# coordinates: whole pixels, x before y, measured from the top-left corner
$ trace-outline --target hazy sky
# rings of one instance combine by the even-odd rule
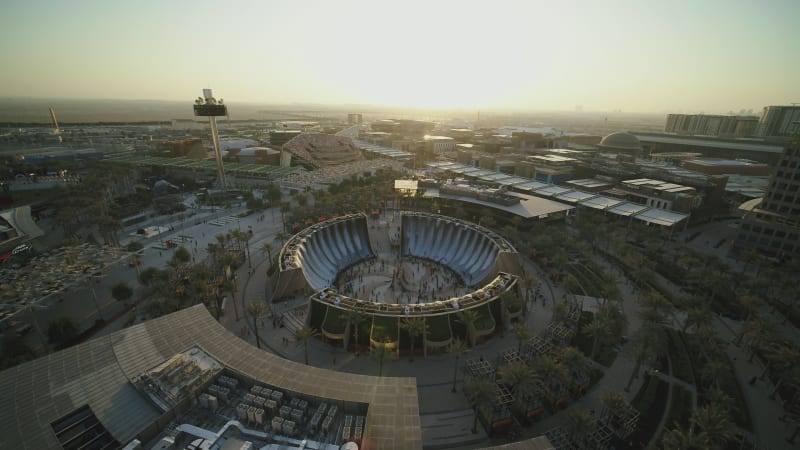
[[[4,0],[0,9],[0,96],[58,97],[193,100],[206,86],[228,101],[390,104],[397,106],[574,110],[579,104],[585,110],[724,112],[800,101],[800,0],[743,0],[453,1],[315,1],[99,0]]]

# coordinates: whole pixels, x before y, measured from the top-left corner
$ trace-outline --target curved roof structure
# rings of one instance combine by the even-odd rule
[[[364,376],[321,369],[287,360],[256,348],[241,340],[214,320],[203,305],[196,306],[122,330],[11,368],[0,373],[0,448],[28,449],[35,450],[61,447],[50,424],[85,405],[89,406],[101,424],[123,445],[136,437],[146,442],[158,433],[156,422],[163,414],[130,381],[194,345],[232,371],[261,383],[323,399],[368,403],[363,448],[373,449],[422,448],[416,380],[412,378]]]
[[[623,132],[615,132],[604,137],[598,145],[599,148],[610,150],[626,152],[639,152],[642,148],[639,139],[635,136],[629,133]]]
[[[444,216],[420,213],[404,213],[402,217],[401,246],[403,255],[426,258],[447,266],[458,273],[467,285],[473,286],[488,283],[501,271],[516,275],[521,273],[517,252],[505,239],[490,230],[468,222]],[[318,292],[331,286],[339,272],[354,264],[376,256],[370,243],[366,215],[359,213],[328,220],[315,224],[293,236],[282,248],[279,258],[279,272],[273,295],[276,300],[303,292]]]
[[[356,145],[354,145],[351,139],[322,133],[302,133],[289,141],[283,145],[283,149],[291,153],[308,165],[314,168],[352,163],[357,161],[361,161],[365,159]]]
[[[280,298],[286,295],[306,290],[318,291],[330,286],[339,272],[349,266],[362,260],[374,257],[374,253],[371,247],[367,227],[367,219],[365,214],[352,214],[318,223],[301,231],[288,240],[282,249],[279,258],[280,274],[273,298]]]
[[[467,285],[472,286],[496,275],[497,271],[493,269],[501,251],[516,252],[514,248],[500,236],[480,226],[449,217],[417,213],[402,215],[401,246],[403,255],[419,257],[432,260],[449,267],[461,276]]]

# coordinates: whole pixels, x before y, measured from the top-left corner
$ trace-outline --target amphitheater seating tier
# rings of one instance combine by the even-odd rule
[[[306,279],[313,290],[320,290],[330,286],[334,281],[338,273],[351,265],[374,256],[369,240],[366,217],[360,216],[346,220],[338,221],[323,227],[309,234],[297,244],[297,257]]]
[[[461,276],[465,283],[471,286],[477,284],[488,275],[494,264],[500,249],[497,243],[478,228],[459,221],[436,216],[414,215],[404,215],[402,225],[402,251],[404,256],[412,256],[432,260],[449,267]]]

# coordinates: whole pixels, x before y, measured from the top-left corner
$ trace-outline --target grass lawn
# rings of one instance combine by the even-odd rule
[[[681,380],[691,384],[695,384],[694,376],[692,370],[692,362],[682,339],[682,333],[676,330],[667,329],[668,337],[669,353],[672,364],[672,375]]]
[[[656,430],[665,411],[668,393],[669,384],[657,377],[653,377],[645,375],[644,383],[634,399],[630,404],[640,412],[639,423],[637,428],[631,436],[634,445],[643,448],[648,444]]]
[[[692,414],[692,397],[691,393],[682,387],[674,384],[673,386],[672,403],[667,413],[664,431],[680,428],[685,429],[689,427],[689,420]]]

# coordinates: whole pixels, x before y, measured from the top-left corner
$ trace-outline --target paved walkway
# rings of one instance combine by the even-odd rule
[[[449,354],[433,355],[426,358],[418,357],[411,363],[407,357],[385,361],[383,369],[383,376],[417,377],[424,448],[442,448],[486,446],[488,438],[480,427],[477,435],[470,432],[474,416],[463,394],[463,375],[461,371],[464,360],[481,357],[494,362],[501,351],[517,347],[517,340],[510,331],[503,336],[495,336],[472,349],[460,359],[455,394],[451,392],[453,378],[454,360]],[[311,340],[309,344],[309,363],[315,366],[353,373],[378,375],[378,364],[363,353],[358,356],[317,340]],[[602,396],[609,391],[622,392],[635,365],[629,344],[606,371],[606,375],[583,397],[569,405],[591,410],[600,410]],[[304,358],[304,348],[295,342],[292,332],[303,323],[298,313],[304,309],[305,301],[298,303],[297,315],[291,314],[285,316],[284,327],[274,326],[271,319],[267,318],[261,331],[262,347],[286,358],[302,362]],[[534,264],[524,259],[524,270],[543,282],[541,291],[545,297],[545,303],[530,301],[526,323],[535,335],[541,333],[552,319],[554,304],[563,300],[565,293],[561,287],[550,283]],[[623,308],[628,318],[628,335],[632,335],[639,326],[638,309],[635,291],[614,268],[603,267],[618,277],[623,298]],[[263,298],[266,285],[266,267],[262,261],[256,268],[255,274],[244,283],[239,297],[240,305]],[[546,430],[565,424],[567,412],[561,411],[542,420],[524,430],[526,436],[540,435]],[[373,230],[373,245],[382,250],[390,249],[384,242],[390,232],[396,232],[396,225],[386,230]],[[243,338],[254,344],[252,321],[248,321]],[[625,394],[630,401],[643,381],[640,376],[634,383],[630,392]],[[229,311],[224,322],[234,331],[241,330],[241,325],[231,323]]]
[[[478,435],[470,433],[473,417],[462,392],[463,380],[459,369],[456,394],[451,392],[454,362],[449,354],[417,358],[413,363],[406,358],[386,361],[383,370],[383,376],[412,376],[417,378],[423,439],[426,448],[478,447],[487,445],[488,438],[480,427]],[[768,397],[773,387],[763,380],[752,386],[746,383],[752,376],[760,374],[762,369],[758,364],[749,362],[746,350],[729,344],[724,349],[733,362],[753,419],[755,435],[760,448],[779,449],[792,447],[783,439],[795,429],[777,420],[783,413],[780,403]],[[240,292],[236,298],[239,317],[237,322],[232,301],[227,301],[222,324],[255,346],[252,320],[244,318],[244,305],[265,299],[267,261],[260,248],[262,242],[272,242],[281,224],[268,220],[254,225],[255,237],[251,242],[252,270],[246,265],[238,270]],[[304,358],[303,347],[295,343],[292,332],[304,323],[301,315],[307,300],[301,298],[296,301],[273,306],[277,318],[286,312],[297,311],[297,314],[285,314],[284,328],[274,323],[266,316],[260,325],[261,348],[301,363]],[[583,398],[570,404],[570,408],[579,407],[588,410],[600,410],[603,393],[610,391],[622,392],[630,401],[639,389],[643,377],[636,379],[629,393],[623,391],[634,365],[631,345],[626,345],[602,378]],[[365,354],[358,356],[317,340],[310,340],[309,345],[309,363],[319,367],[354,373],[378,375],[378,365]],[[534,264],[523,257],[524,271],[535,274],[542,283],[541,293],[545,295],[545,303],[530,302],[526,322],[534,334],[542,333],[552,317],[554,304],[564,297],[563,288],[550,283]],[[616,278],[622,295],[622,308],[628,320],[627,336],[634,336],[639,326],[637,295],[632,285],[616,267],[611,266],[602,258],[595,261]],[[518,346],[516,340],[510,332],[503,337],[496,336],[470,350],[460,361],[461,368],[465,359],[482,357],[493,362],[501,351]],[[566,422],[566,410],[545,418],[524,430],[525,436],[535,436]],[[738,323],[718,317],[716,323],[721,338],[728,342],[735,340]],[[383,252],[389,249],[384,237],[376,236],[376,248]],[[793,338],[799,331],[788,325],[781,325]],[[679,289],[667,281],[659,278],[669,288],[682,295]],[[118,320],[106,332],[121,326]],[[206,239],[213,239],[212,234],[207,232]],[[664,374],[659,374],[671,381],[676,381]],[[282,243],[275,243],[276,252]]]

